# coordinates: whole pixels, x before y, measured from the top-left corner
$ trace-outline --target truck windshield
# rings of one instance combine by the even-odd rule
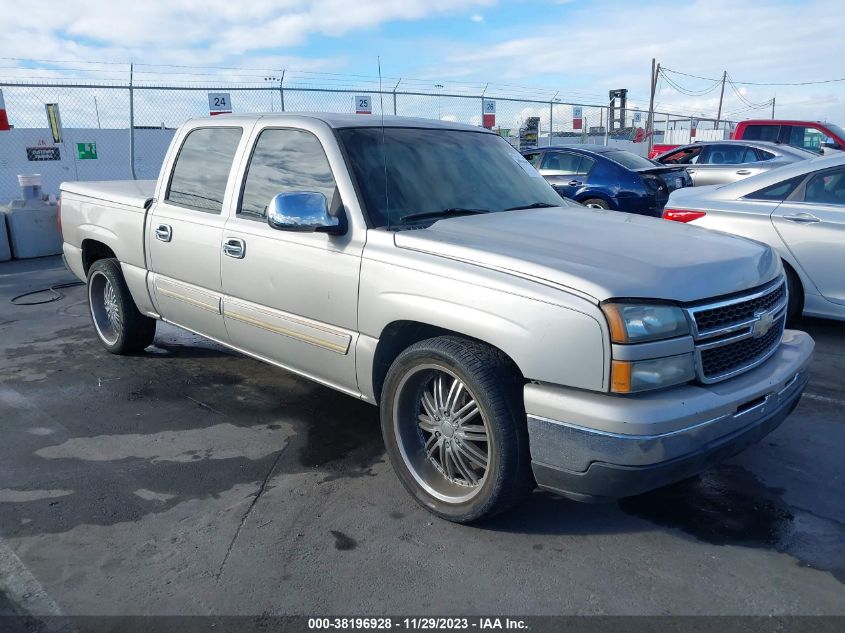
[[[400,228],[425,226],[445,217],[453,217],[461,211],[468,213],[498,212],[520,207],[568,206],[529,163],[503,138],[490,133],[454,130],[388,127],[358,127],[337,130],[359,189],[361,200],[372,227]]]

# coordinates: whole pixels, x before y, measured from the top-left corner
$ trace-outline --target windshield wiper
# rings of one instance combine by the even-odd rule
[[[419,212],[406,215],[401,217],[399,221],[434,218],[453,216],[488,213],[489,209],[454,207],[433,211]]]
[[[504,211],[519,210],[525,209],[548,208],[556,207],[561,205],[557,205],[544,202],[536,202],[527,204],[511,207],[504,209]]]

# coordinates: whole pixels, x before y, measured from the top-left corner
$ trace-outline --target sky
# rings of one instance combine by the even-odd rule
[[[717,82],[679,74],[718,79],[726,69],[736,85],[726,87],[722,118],[771,117],[771,105],[751,108],[776,98],[776,116],[845,122],[845,82],[798,86],[749,85],[827,80],[845,77],[845,40],[842,36],[841,0],[693,0],[689,1],[481,0],[145,0],[141,2],[104,2],[100,0],[32,1],[15,11],[5,10],[0,48],[0,78],[53,76],[119,79],[126,76],[122,64],[137,63],[140,77],[198,81],[229,72],[218,68],[256,68],[255,77],[286,68],[287,78],[314,85],[342,85],[375,80],[379,57],[384,81],[431,91],[491,85],[501,92],[557,94],[563,101],[606,104],[608,89],[627,88],[632,105],[647,109],[652,57],[673,72],[659,82],[655,109],[714,118],[720,97]],[[61,64],[22,60],[35,57],[39,60],[60,60]]]

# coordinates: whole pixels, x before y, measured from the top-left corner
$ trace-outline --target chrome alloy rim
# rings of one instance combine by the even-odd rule
[[[593,203],[585,205],[588,208],[600,209],[604,209],[604,207],[599,204]]]
[[[489,466],[489,426],[475,396],[459,377],[441,365],[428,364],[416,367],[404,376],[397,390],[393,408],[393,421],[396,438],[404,463],[419,485],[436,498],[451,503],[460,503],[470,500],[479,493],[485,481]]]
[[[89,285],[89,304],[94,324],[100,338],[109,345],[116,344],[122,325],[122,316],[113,284],[106,275],[100,272],[96,272],[92,275]]]

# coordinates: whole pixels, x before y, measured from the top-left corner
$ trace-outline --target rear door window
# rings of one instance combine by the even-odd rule
[[[779,125],[747,125],[744,130],[742,136],[743,139],[764,141],[771,142],[778,142],[780,127]]]
[[[776,154],[759,148],[755,149],[757,156],[757,161],[767,161],[776,158]]]
[[[804,180],[805,176],[801,175],[766,187],[746,195],[744,198],[758,200],[783,201],[793,193],[800,183]]]
[[[582,157],[580,155],[568,152],[555,151],[551,152],[546,152],[543,158],[540,169],[559,172],[567,175],[581,173],[579,170]]]
[[[175,163],[165,200],[173,204],[208,213],[219,214],[222,209],[224,195],[234,158],[242,133],[242,128],[210,127],[196,129],[190,132],[185,138]]]
[[[804,197],[805,202],[829,205],[836,205],[841,206],[845,205],[845,168],[837,169],[819,173],[811,177],[805,186]]]
[[[710,146],[706,156],[703,160],[703,164],[720,165],[731,165],[748,163],[757,161],[757,155],[753,148],[742,145],[737,145],[726,144]]]

